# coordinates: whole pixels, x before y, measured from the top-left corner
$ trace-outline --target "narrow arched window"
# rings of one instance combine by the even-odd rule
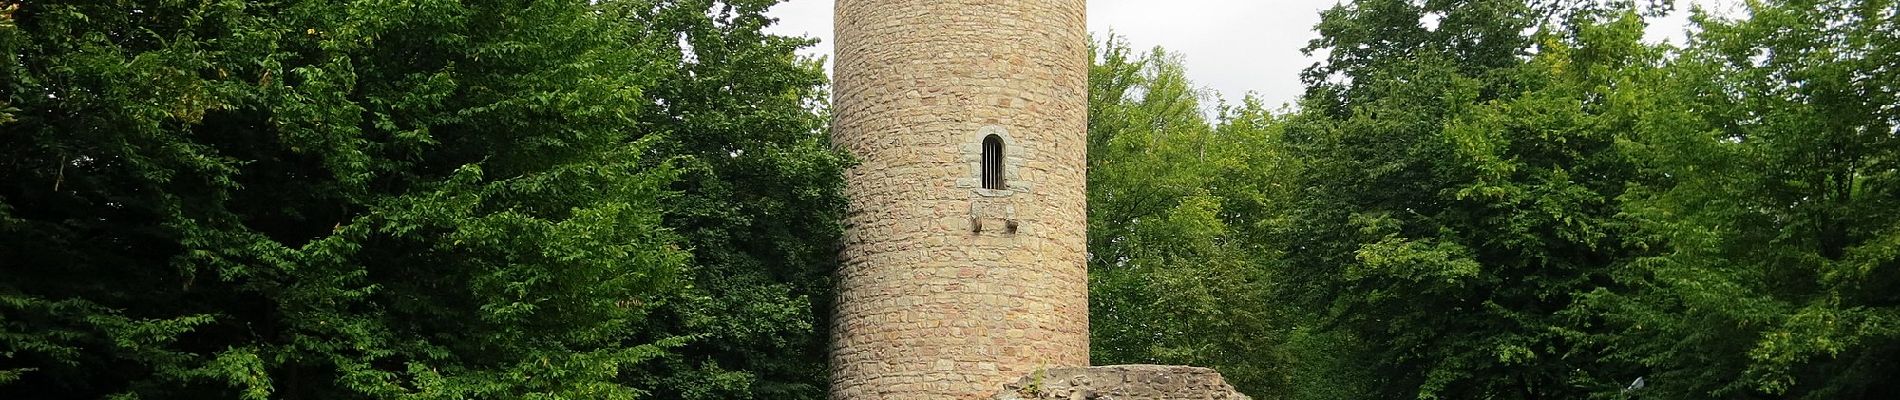
[[[1002,138],[997,135],[989,135],[983,140],[982,151],[982,188],[993,190],[1004,190],[1006,186],[1004,171],[1005,148]]]

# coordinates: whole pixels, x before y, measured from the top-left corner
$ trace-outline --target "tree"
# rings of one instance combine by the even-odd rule
[[[672,187],[682,194],[667,206],[667,225],[684,236],[684,244],[693,254],[692,285],[646,321],[654,333],[691,332],[704,336],[664,356],[656,369],[644,371],[643,386],[661,398],[700,399],[824,399],[828,320],[837,250],[842,246],[843,180],[847,157],[830,146],[822,103],[828,96],[822,62],[795,57],[796,50],[814,44],[810,39],[771,36],[762,31],[770,22],[762,13],[778,1],[699,1],[661,8],[642,18],[667,35],[677,35],[685,40],[663,43],[664,63],[673,67],[656,71],[657,83],[647,90],[657,105],[640,109],[640,124],[663,135],[656,145],[657,153],[681,156],[682,177]]]
[[[1825,399],[1885,398],[1900,389],[1893,381],[1900,344],[1900,274],[1895,274],[1900,241],[1896,169],[1900,164],[1894,51],[1900,49],[1894,1],[1831,0],[1751,2],[1749,18],[1731,21],[1700,15],[1696,21],[1702,28],[1677,62],[1641,90],[1620,96],[1645,111],[1630,149],[1643,161],[1643,177],[1627,196],[1627,218],[1644,233],[1630,241],[1657,250],[1626,267],[1618,277],[1636,290],[1626,294],[1598,293],[1595,300],[1621,327],[1616,356],[1645,367],[1654,397],[1802,398]]]
[[[1308,88],[1302,107],[1336,118],[1343,118],[1354,109],[1380,100],[1392,86],[1409,78],[1430,79],[1426,74],[1454,74],[1483,81],[1481,101],[1501,96],[1496,74],[1519,64],[1532,39],[1524,33],[1537,25],[1539,17],[1524,0],[1360,0],[1341,4],[1323,12],[1321,21],[1314,29],[1321,35],[1305,49],[1308,55],[1323,53],[1326,59],[1304,71],[1302,78]],[[1433,85],[1441,82],[1407,82],[1416,85]]]
[[[1262,252],[1251,221],[1279,203],[1273,191],[1279,161],[1263,144],[1277,136],[1275,118],[1251,99],[1216,126],[1206,119],[1198,92],[1187,80],[1179,59],[1162,50],[1134,56],[1124,43],[1113,37],[1094,45],[1096,63],[1091,70],[1089,189],[1092,357],[1097,364],[1156,363],[1196,365],[1217,368],[1241,390],[1251,393],[1279,393],[1285,384],[1278,352],[1261,345],[1279,336],[1274,307],[1265,302],[1264,267],[1274,258]]]
[[[18,11],[19,4],[9,1],[0,3],[0,54],[4,54],[8,57],[8,61],[12,61],[12,57],[18,49],[20,37],[18,31],[13,22],[13,14]],[[12,113],[19,110],[10,107],[5,101],[0,101],[0,124],[9,123],[13,121]]]
[[[642,395],[677,398],[816,397],[818,365],[812,297],[822,298],[843,158],[823,144],[818,67],[791,54],[809,41],[758,34],[767,2],[425,2],[215,2],[136,5],[46,2],[23,5],[0,34],[9,61],[0,67],[5,102],[16,110],[0,131],[0,314],[0,398],[630,398]],[[808,220],[785,222],[759,218],[775,213]],[[782,349],[794,356],[769,358],[759,349]]]
[[[1376,0],[1353,2],[1327,12],[1311,51],[1327,51],[1328,61],[1310,69],[1306,111],[1289,122],[1285,153],[1299,155],[1299,190],[1278,238],[1289,261],[1273,275],[1283,301],[1316,318],[1301,325],[1316,342],[1301,345],[1346,352],[1326,357],[1372,367],[1367,391],[1376,398],[1575,398],[1612,389],[1615,379],[1591,355],[1599,346],[1588,340],[1601,323],[1578,310],[1576,294],[1612,284],[1607,271],[1633,253],[1619,242],[1618,199],[1632,167],[1614,148],[1629,119],[1609,102],[1608,92],[1625,84],[1624,73],[1657,63],[1660,53],[1640,44],[1643,25],[1633,10],[1581,13],[1555,24],[1545,12],[1520,1],[1417,2]]]

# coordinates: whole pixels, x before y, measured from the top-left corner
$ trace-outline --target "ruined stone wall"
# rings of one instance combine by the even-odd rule
[[[1088,357],[1085,191],[1087,37],[1084,0],[838,0],[836,6],[837,27],[833,140],[862,161],[847,175],[847,191],[852,200],[832,331],[831,398],[841,400],[904,399],[984,399],[1008,382],[1042,368],[1087,365]],[[1007,186],[999,191],[980,187],[981,140],[991,134],[1005,139]]]
[[[1128,365],[1085,368],[1067,368],[1038,371],[1007,386],[994,396],[993,400],[1223,400],[1248,400],[1248,397],[1236,391],[1213,369],[1177,366]]]

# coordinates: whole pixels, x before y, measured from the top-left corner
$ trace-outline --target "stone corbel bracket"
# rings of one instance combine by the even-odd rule
[[[1023,230],[1014,205],[1006,198],[998,198],[982,197],[972,202],[970,213],[973,233],[982,234],[1016,235]]]

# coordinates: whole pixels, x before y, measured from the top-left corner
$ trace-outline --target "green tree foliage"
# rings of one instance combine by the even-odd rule
[[[1900,327],[1900,203],[1900,141],[1895,54],[1900,48],[1900,5],[1886,0],[1833,0],[1829,1],[1769,1],[1750,4],[1751,18],[1732,22],[1701,16],[1702,32],[1670,69],[1640,90],[1622,95],[1632,108],[1646,109],[1629,151],[1643,162],[1644,174],[1628,195],[1627,218],[1644,233],[1631,241],[1656,250],[1630,264],[1620,278],[1635,289],[1630,295],[1598,294],[1605,313],[1619,323],[1618,356],[1647,368],[1657,398],[1784,398],[1829,399],[1887,398],[1899,391]]]
[[[663,135],[656,152],[689,157],[681,161],[682,175],[673,187],[682,194],[667,204],[667,225],[680,233],[694,257],[690,273],[693,284],[648,321],[652,332],[690,332],[702,336],[661,359],[661,369],[647,373],[645,386],[663,398],[719,400],[736,399],[820,399],[824,397],[826,334],[831,295],[830,278],[842,238],[844,156],[827,143],[826,115],[812,111],[828,97],[822,63],[795,57],[795,50],[814,44],[810,39],[771,36],[761,31],[771,22],[761,14],[779,0],[715,1],[703,0],[658,8],[647,20],[685,40],[663,43],[670,68],[659,70],[657,84],[645,90],[657,102],[638,117],[641,127]]]
[[[8,116],[0,124],[0,352],[0,397],[13,398],[682,398],[816,398],[823,366],[815,324],[837,231],[841,157],[823,144],[819,66],[791,55],[808,41],[760,34],[768,1],[424,2],[34,2],[9,11],[0,32],[0,85]]]
[[[1362,389],[1295,397],[1454,398],[1879,398],[1893,393],[1896,355],[1895,199],[1896,143],[1896,3],[1888,0],[1770,1],[1751,4],[1749,16],[1731,22],[1703,15],[1687,49],[1643,45],[1642,9],[1612,2],[1555,9],[1541,2],[1365,0],[1327,11],[1311,50],[1328,58],[1308,71],[1306,108],[1286,121],[1283,153],[1296,156],[1298,188],[1279,232],[1285,266],[1270,273],[1278,298],[1309,316],[1289,337],[1260,340],[1290,354],[1293,387],[1364,385]],[[1338,373],[1367,366],[1370,374]]]
[[[6,61],[11,62],[15,60],[14,56],[20,44],[17,42],[22,38],[13,21],[13,14],[20,8],[17,3],[10,1],[0,1],[0,54],[4,55]],[[13,121],[12,113],[18,110],[11,107],[4,100],[0,98],[0,124],[5,124]]]
[[[1199,92],[1187,80],[1179,59],[1161,50],[1137,55],[1114,37],[1094,45],[1095,63],[1091,70],[1088,185],[1093,357],[1097,364],[1154,363],[1199,365],[1218,368],[1237,386],[1265,394],[1282,389],[1279,354],[1258,348],[1263,337],[1273,337],[1275,308],[1239,306],[1265,304],[1266,262],[1255,223],[1277,204],[1283,160],[1259,151],[1278,137],[1274,117],[1251,98],[1216,124],[1207,120]]]
[[[1283,300],[1316,317],[1303,325],[1331,337],[1312,344],[1346,351],[1333,356],[1372,370],[1371,379],[1336,384],[1361,384],[1375,398],[1577,398],[1612,388],[1619,376],[1600,376],[1590,335],[1599,322],[1577,309],[1577,293],[1611,285],[1607,270],[1631,251],[1620,242],[1617,201],[1633,168],[1613,147],[1629,119],[1610,102],[1609,93],[1624,85],[1623,71],[1644,68],[1660,56],[1640,43],[1643,26],[1633,11],[1576,13],[1566,23],[1526,29],[1549,20],[1548,14],[1521,1],[1420,2],[1375,0],[1344,5],[1327,12],[1311,51],[1328,53],[1328,61],[1309,70],[1308,110],[1289,122],[1286,151],[1300,157],[1299,192],[1279,240],[1285,247],[1287,266],[1275,276]],[[1319,369],[1300,373],[1296,381],[1322,380],[1338,371]]]
[[[1302,106],[1332,118],[1341,118],[1375,102],[1397,102],[1403,100],[1385,98],[1386,94],[1405,93],[1407,89],[1441,91],[1449,87],[1444,80],[1454,75],[1485,81],[1480,101],[1499,97],[1500,72],[1519,64],[1532,39],[1523,33],[1538,23],[1531,8],[1522,0],[1464,0],[1460,1],[1364,0],[1345,3],[1323,12],[1315,30],[1321,35],[1306,48],[1309,54],[1325,53],[1324,60],[1303,73],[1309,90]],[[1429,125],[1443,119],[1442,104],[1418,110],[1420,118],[1408,120]],[[1405,89],[1397,85],[1413,85]]]

